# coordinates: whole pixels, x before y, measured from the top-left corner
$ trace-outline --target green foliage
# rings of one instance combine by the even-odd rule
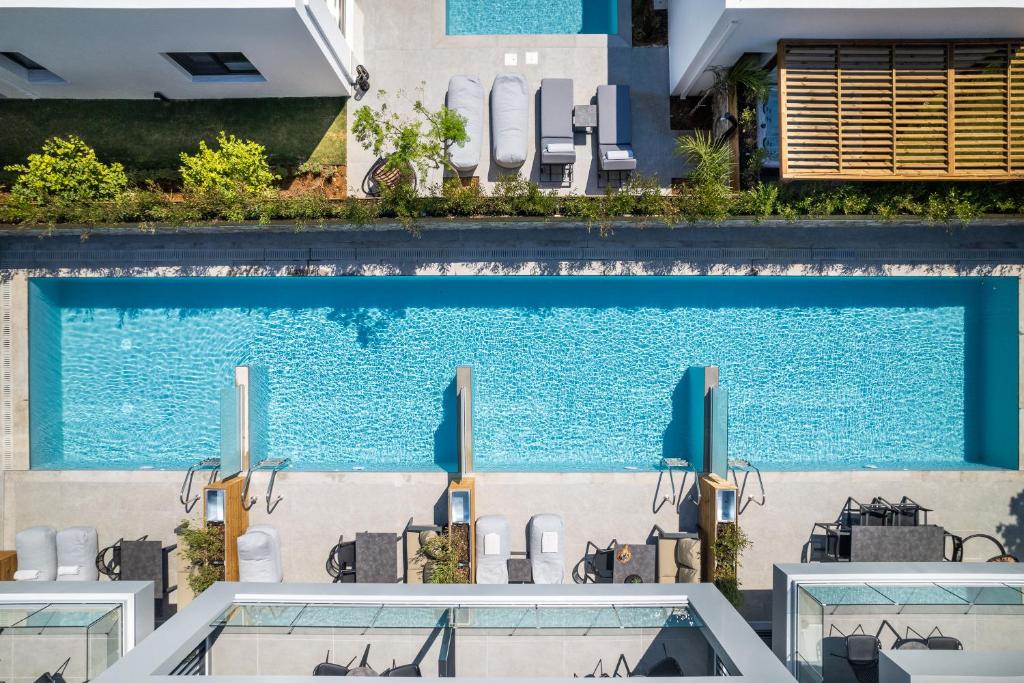
[[[501,175],[494,186],[491,196],[491,208],[494,215],[507,216],[533,216],[540,217],[554,215],[558,206],[557,195],[553,193],[546,193],[535,183],[517,174]]]
[[[687,220],[698,220],[703,219],[719,221],[728,217],[733,201],[733,195],[730,185],[733,159],[731,150],[725,142],[715,139],[711,133],[706,131],[696,131],[691,135],[677,138],[675,152],[688,160],[693,166],[686,185],[680,193],[679,207],[682,214]]]
[[[427,562],[427,574],[428,582],[432,584],[464,584],[469,583],[468,569],[464,565],[462,561],[468,557],[468,549],[465,536],[460,533],[453,533],[450,526],[445,532],[431,538],[421,547],[418,556]]]
[[[410,168],[424,181],[429,171],[448,164],[448,151],[451,146],[468,140],[464,117],[444,106],[437,110],[428,109],[419,99],[412,103],[413,116],[402,117],[385,100],[376,108],[365,105],[356,110],[353,121],[352,134],[362,147],[385,161],[385,168],[405,173]],[[387,93],[381,89],[377,95],[383,100]]]
[[[761,66],[757,57],[752,54],[742,58],[731,67],[719,66],[713,66],[708,69],[713,75],[715,81],[702,96],[698,106],[711,96],[726,96],[735,89],[739,88],[745,91],[748,101],[756,103],[766,100],[772,84],[770,73]]]
[[[182,162],[180,169],[184,191],[196,204],[202,215],[221,214],[232,220],[242,220],[259,215],[257,202],[273,195],[275,182],[281,178],[271,171],[264,147],[257,142],[239,139],[234,135],[226,135],[222,130],[217,137],[217,149],[211,149],[204,141],[200,141],[198,154],[192,155],[181,153],[180,158]]]
[[[12,198],[17,202],[43,204],[51,201],[62,202],[112,200],[128,186],[128,178],[121,163],[105,164],[99,161],[94,150],[78,137],[72,135],[65,137],[48,138],[43,144],[41,153],[30,154],[25,165],[5,165],[5,170],[19,174],[11,191]]]
[[[777,184],[760,182],[756,185],[740,194],[736,207],[739,213],[750,215],[759,220],[769,218],[775,214],[778,202],[779,188]]]
[[[715,561],[715,574],[713,581],[726,598],[738,609],[742,604],[742,595],[739,589],[741,583],[738,574],[741,564],[741,556],[750,547],[751,542],[743,530],[735,523],[719,523],[713,550]]]
[[[217,566],[224,561],[224,529],[213,525],[193,527],[190,520],[183,520],[176,531],[182,546],[182,553],[189,566],[188,584],[196,596],[204,591],[214,583],[223,579],[223,565]]]

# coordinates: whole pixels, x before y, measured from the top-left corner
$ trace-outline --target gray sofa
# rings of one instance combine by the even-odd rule
[[[600,171],[629,172],[636,169],[637,161],[631,144],[631,107],[629,86],[619,85],[602,85],[597,88],[599,165]]]
[[[491,91],[491,132],[494,163],[505,168],[517,168],[525,162],[527,156],[529,112],[529,97],[526,79],[520,74],[502,73],[495,76]]]
[[[541,164],[549,166],[565,166],[574,164],[576,160],[576,149],[568,149],[575,144],[572,125],[573,99],[573,83],[572,79],[556,78],[548,78],[541,81],[541,107],[540,122]]]
[[[475,170],[479,163],[483,130],[484,106],[484,92],[478,76],[472,75],[454,75],[449,82],[446,106],[465,118],[468,140],[464,143],[452,146],[449,152],[450,163],[461,174],[470,173]]]

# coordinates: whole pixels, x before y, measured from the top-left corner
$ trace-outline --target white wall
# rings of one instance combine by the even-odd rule
[[[121,0],[6,0],[0,7],[0,50],[21,52],[63,79],[65,83],[30,83],[15,69],[0,67],[0,94],[10,97],[112,99],[149,99],[156,90],[173,99],[335,96],[348,94],[352,54],[337,22],[322,0],[160,0],[149,2]],[[243,52],[266,79],[262,82],[196,82],[166,57],[165,52]]]
[[[709,83],[705,68],[712,65],[731,65],[745,52],[774,53],[779,39],[904,39],[1010,38],[1024,36],[1024,0],[671,0],[669,12],[670,86],[674,95],[694,94]]]

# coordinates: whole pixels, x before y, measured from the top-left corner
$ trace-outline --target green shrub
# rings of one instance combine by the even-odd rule
[[[7,165],[4,170],[20,174],[10,192],[15,201],[42,204],[54,200],[73,201],[87,201],[112,200],[128,186],[128,178],[121,163],[103,164],[97,157],[95,151],[77,136],[71,135],[63,138],[59,137],[48,138],[43,144],[41,153],[28,155],[26,165]]]
[[[243,140],[222,131],[218,134],[216,150],[211,148],[204,141],[200,141],[198,154],[190,155],[184,152],[179,155],[182,162],[180,169],[185,195],[200,199],[205,205],[225,207],[228,217],[234,220],[251,213],[251,202],[272,196],[275,182],[281,178],[271,171],[264,146],[250,140]]]
[[[730,186],[733,160],[731,150],[723,141],[715,139],[710,132],[697,131],[691,135],[678,138],[676,142],[676,153],[686,158],[693,166],[686,185],[682,188],[678,202],[681,213],[688,220],[708,219],[714,221],[719,221],[728,217],[733,200],[733,194]]]
[[[428,582],[432,584],[462,584],[469,583],[469,575],[468,570],[463,564],[464,558],[468,557],[468,548],[464,537],[459,533],[453,533],[450,526],[445,532],[432,537],[426,541],[419,551],[418,557],[426,561],[426,577]]]
[[[557,195],[553,193],[546,193],[535,183],[517,174],[501,175],[494,186],[491,196],[491,210],[494,215],[505,216],[549,216],[554,215],[558,207]]]
[[[715,575],[712,580],[725,597],[737,608],[741,607],[743,602],[742,594],[739,589],[741,583],[738,574],[741,564],[741,556],[750,547],[751,542],[745,532],[735,523],[719,523],[713,549],[715,564]]]
[[[183,520],[176,531],[182,546],[182,553],[189,568],[188,583],[194,594],[198,595],[218,581],[223,580],[224,542],[224,528],[213,525],[193,527],[189,520]]]
[[[778,203],[779,189],[778,184],[758,182],[755,186],[741,193],[736,206],[737,212],[743,215],[750,215],[759,220],[769,218],[775,214]]]

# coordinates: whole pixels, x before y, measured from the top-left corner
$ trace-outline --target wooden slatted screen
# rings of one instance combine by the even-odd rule
[[[967,179],[1024,179],[1024,40],[931,42],[915,41],[896,43],[877,41],[780,41],[779,51],[781,170],[785,179],[930,180]]]

